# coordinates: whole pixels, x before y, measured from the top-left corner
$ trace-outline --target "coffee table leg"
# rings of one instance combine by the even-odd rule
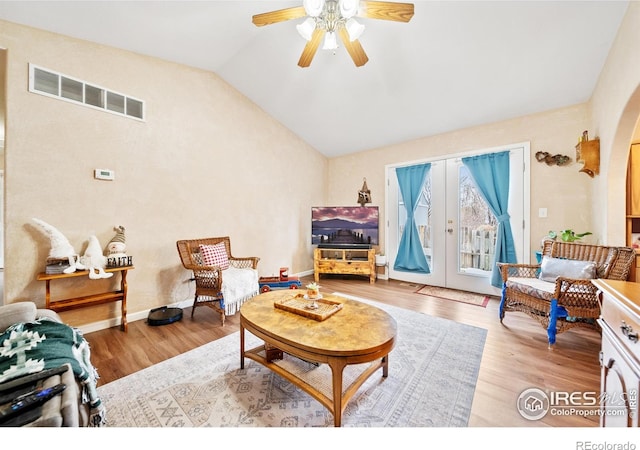
[[[244,364],[245,344],[245,332],[244,328],[241,324],[240,327],[240,368],[244,370]]]
[[[343,387],[343,371],[346,365],[342,359],[331,359],[328,363],[332,371],[332,379],[333,389],[334,427],[341,427],[343,400],[343,395],[342,391]]]
[[[382,358],[382,366],[383,372],[382,376],[385,378],[388,377],[389,356],[390,355],[387,355]]]

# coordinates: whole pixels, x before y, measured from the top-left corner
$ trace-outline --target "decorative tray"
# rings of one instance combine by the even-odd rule
[[[321,297],[315,300],[315,304],[317,304],[317,309],[312,309],[308,307],[313,302],[302,294],[297,294],[296,296],[285,299],[274,301],[274,307],[280,309],[319,321],[323,321],[343,308],[343,304],[335,300],[331,300]]]

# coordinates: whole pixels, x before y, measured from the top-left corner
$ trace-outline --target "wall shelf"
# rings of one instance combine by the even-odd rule
[[[599,173],[600,157],[600,143],[598,139],[593,140],[581,141],[576,146],[576,162],[585,164],[580,171],[586,173],[592,178]]]

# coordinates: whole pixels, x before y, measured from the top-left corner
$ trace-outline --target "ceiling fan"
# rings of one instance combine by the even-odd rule
[[[301,67],[309,67],[321,43],[324,39],[323,49],[335,50],[338,46],[337,40],[338,36],[357,67],[363,66],[369,60],[358,39],[365,27],[356,21],[354,17],[388,20],[408,23],[414,14],[414,5],[410,3],[402,3],[382,1],[354,0],[304,0],[302,6],[283,9],[254,15],[251,21],[257,26],[262,26],[300,18],[307,17],[303,22],[297,25],[297,31],[308,41],[297,64]]]

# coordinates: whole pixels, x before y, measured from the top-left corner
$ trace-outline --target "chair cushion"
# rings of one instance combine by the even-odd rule
[[[539,299],[550,301],[553,297],[555,290],[555,284],[535,278],[519,277],[512,277],[507,280],[506,284],[507,288]]]
[[[200,245],[200,252],[202,256],[203,263],[208,266],[219,266],[223,270],[229,268],[229,259],[226,250],[225,244],[222,242],[212,245]]]
[[[574,279],[592,279],[596,277],[596,267],[594,262],[588,261],[563,259],[544,256],[541,265],[541,271],[539,276],[540,280],[550,282],[555,282],[558,277],[562,277]]]

